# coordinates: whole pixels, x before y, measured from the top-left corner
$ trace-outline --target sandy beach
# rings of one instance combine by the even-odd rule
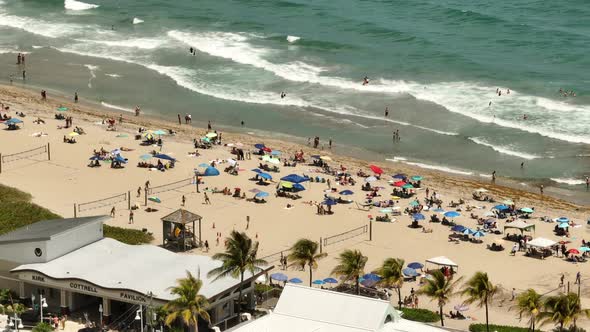
[[[3,164],[0,182],[31,193],[35,202],[65,217],[74,216],[74,205],[130,192],[132,204],[140,205],[131,225],[126,202],[116,204],[116,214],[108,224],[138,229],[146,229],[154,234],[154,244],[162,244],[162,231],[160,218],[180,208],[182,195],[186,197],[185,209],[203,216],[202,241],[208,240],[211,249],[207,254],[199,249],[193,252],[210,255],[223,249],[223,239],[232,230],[245,231],[260,242],[260,257],[286,250],[299,238],[317,240],[369,224],[369,218],[384,215],[375,207],[368,211],[358,209],[354,202],[364,202],[366,192],[360,190],[364,179],[355,175],[360,170],[372,175],[369,165],[374,163],[384,169],[383,177],[370,185],[383,187],[375,200],[389,199],[392,187],[389,181],[392,174],[401,173],[423,176],[422,186],[413,198],[396,200],[402,212],[415,197],[424,202],[425,187],[441,196],[444,211],[456,210],[447,205],[465,199],[455,223],[477,229],[477,221],[469,217],[470,212],[481,218],[496,204],[472,200],[472,191],[481,187],[498,202],[510,199],[519,207],[534,207],[535,212],[527,222],[536,224],[535,237],[571,241],[567,248],[580,248],[582,239],[590,240],[587,222],[590,208],[549,196],[412,167],[408,165],[366,161],[345,157],[328,150],[318,151],[310,147],[266,137],[222,132],[223,143],[242,143],[245,151],[254,150],[253,144],[260,143],[282,152],[281,158],[289,158],[302,149],[306,159],[318,154],[329,156],[333,161],[327,162],[334,167],[345,166],[357,184],[341,186],[330,176],[320,173],[320,168],[303,163],[293,167],[278,165],[280,173],[270,173],[274,180],[267,186],[261,186],[250,180],[261,161],[256,156],[239,162],[240,175],[234,176],[222,171],[228,164],[227,159],[234,157],[227,146],[217,144],[211,149],[199,149],[200,156],[188,155],[195,151],[192,141],[206,134],[207,119],[193,116],[193,126],[143,116],[135,117],[132,112],[113,112],[84,103],[74,104],[60,97],[50,95],[45,102],[38,93],[11,86],[0,86],[0,101],[11,108],[6,114],[15,117],[17,112],[26,113],[19,131],[0,130],[0,154],[6,155],[50,144],[51,160],[47,161],[43,154]],[[482,243],[448,242],[449,228],[438,223],[427,222],[435,212],[425,211],[426,220],[421,222],[431,233],[408,227],[412,217],[403,213],[390,223],[373,222],[373,239],[369,242],[367,234],[324,247],[328,254],[314,274],[318,278],[326,278],[335,265],[338,253],[345,249],[359,249],[368,257],[367,272],[373,270],[387,257],[401,257],[407,262],[423,262],[430,257],[445,256],[459,264],[458,275],[468,277],[480,270],[489,273],[491,280],[506,290],[491,307],[490,318],[493,323],[525,326],[526,322],[519,322],[515,310],[509,311],[511,291],[535,288],[540,294],[557,290],[561,273],[573,284],[576,273],[581,270],[583,280],[581,292],[583,306],[587,308],[590,298],[588,263],[573,264],[555,256],[542,260],[524,256],[523,252],[510,256],[512,242],[504,241],[505,251],[497,252],[489,251],[485,246],[501,239],[504,235],[487,234]],[[329,186],[325,183],[307,183],[299,201],[275,196],[275,187],[280,178],[291,173],[329,178],[337,196],[341,190],[351,190],[355,194],[342,197],[353,200],[353,204],[339,204],[332,207],[333,215],[317,215],[316,207],[305,202],[321,202]],[[164,135],[161,152],[178,159],[174,168],[161,172],[137,167],[141,155],[160,149],[156,146],[140,146],[135,137],[139,127],[177,131],[175,136]],[[161,203],[148,202],[157,212],[146,212],[143,195],[137,196],[138,187],[144,188],[146,181],[153,187],[191,178],[199,164],[208,163],[219,159],[220,176],[204,177],[197,194],[195,185],[191,184],[158,194]],[[102,148],[108,151],[116,149],[124,150],[121,154],[130,161],[122,169],[111,169],[107,163],[99,168],[86,167],[93,152]],[[64,144],[63,139],[72,129],[58,129],[66,123],[53,117],[60,105],[70,109],[62,115],[73,117],[73,126],[82,127],[86,134],[75,137],[77,144]],[[248,198],[253,197],[252,188],[270,193],[266,204],[258,204],[205,189],[242,188]],[[543,216],[551,218],[566,216],[580,226],[570,227],[570,238],[560,238],[553,234],[555,223],[540,221]],[[483,310],[472,306],[465,314],[471,318],[467,320],[446,320],[447,326],[464,329],[471,323],[484,321]],[[111,205],[81,212],[77,215],[109,214]],[[308,272],[289,270],[282,273],[308,281]],[[108,131],[102,120],[110,117],[117,120],[116,131]],[[417,282],[406,282],[401,292],[405,295],[419,287]],[[419,306],[435,309],[435,303],[421,297]],[[463,300],[456,296],[446,308],[447,312]],[[501,231],[507,219],[500,219],[497,225]],[[204,191],[212,203],[204,205]],[[590,323],[585,320],[579,326],[589,329]],[[471,212],[464,211],[467,205],[475,207]],[[221,233],[221,241],[217,244],[216,233]],[[33,123],[38,118],[44,120],[44,124]],[[41,132],[46,134],[39,137],[33,134]],[[124,122],[119,124],[121,114]]]

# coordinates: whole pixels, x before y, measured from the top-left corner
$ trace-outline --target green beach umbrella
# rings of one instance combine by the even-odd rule
[[[419,202],[415,200],[411,202],[410,201],[409,206],[413,206],[414,207],[419,205]]]
[[[158,135],[166,135],[167,133],[167,132],[160,129],[155,131],[154,130],[153,134]]]
[[[68,108],[66,107],[60,106],[62,107],[58,107],[57,110],[58,111],[63,112],[68,111]]]
[[[414,181],[422,181],[423,177],[418,175],[417,176],[413,176],[410,178]]]
[[[281,181],[280,184],[282,187],[287,188],[293,188],[293,183],[286,181]]]
[[[147,199],[153,202],[160,203],[161,203],[161,201],[158,197],[154,196],[150,197]]]
[[[403,185],[402,188],[407,189],[412,189],[414,188],[413,185],[412,185],[408,183],[408,184]]]
[[[525,213],[533,213],[534,211],[533,209],[526,207],[524,208],[522,208],[521,211]]]
[[[129,136],[126,134],[119,134],[115,137],[121,138],[125,138]]]

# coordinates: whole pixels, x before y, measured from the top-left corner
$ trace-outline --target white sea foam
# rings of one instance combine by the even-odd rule
[[[107,76],[114,78],[118,78],[122,77],[121,75],[117,74],[111,74],[109,73],[104,75]]]
[[[441,171],[454,174],[465,175],[473,175],[473,172],[455,169],[446,166],[426,164],[425,163],[413,162],[407,161],[407,159],[403,157],[395,157],[392,159],[385,159],[388,161],[396,162],[400,162],[409,165],[416,166],[421,168],[426,169]]]
[[[167,40],[155,38],[134,38],[136,39],[116,40],[95,40],[81,39],[77,39],[77,41],[91,43],[100,44],[113,47],[136,48],[150,50],[158,48],[165,44]]]
[[[46,37],[55,38],[78,34],[86,28],[80,25],[65,23],[49,22],[39,19],[10,15],[4,12],[0,11],[0,26],[4,26],[19,29],[38,35]],[[96,32],[96,29],[92,30]]]
[[[136,17],[134,17],[132,22],[134,25],[143,23],[145,21],[141,19],[140,19]]]
[[[89,70],[90,74],[90,77],[88,83],[88,88],[92,88],[92,80],[96,78],[96,76],[95,71],[99,69],[99,67],[94,65],[86,64],[84,64],[84,68],[85,67]]]
[[[99,7],[99,5],[86,3],[80,1],[72,0],[65,0],[65,1],[64,5],[65,9],[76,11],[80,11],[85,10],[97,8]]]
[[[43,46],[33,45],[32,46],[33,49],[38,49],[43,48]]]
[[[301,39],[301,37],[288,35],[286,38],[286,40],[290,43],[294,43]]]
[[[508,146],[497,146],[490,143],[482,138],[472,137],[467,138],[476,144],[485,146],[490,148],[499,153],[513,156],[529,160],[541,158],[541,156],[513,150]]]
[[[129,112],[134,112],[134,110],[130,108],[127,108],[122,106],[111,104],[105,102],[101,102],[101,105],[105,107],[122,111]]]
[[[391,158],[386,158],[387,161],[398,162],[408,161],[407,160],[407,158],[403,157],[395,157]]]
[[[570,185],[581,185],[585,184],[585,181],[583,180],[571,178],[549,178],[553,181],[559,183]]]

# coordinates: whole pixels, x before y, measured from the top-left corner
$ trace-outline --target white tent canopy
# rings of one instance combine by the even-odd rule
[[[538,238],[536,238],[528,242],[527,243],[528,246],[543,248],[548,248],[558,243],[552,240],[540,237]]]
[[[440,256],[432,258],[426,260],[426,262],[431,263],[436,265],[445,266],[458,267],[458,264],[457,264],[448,258],[444,256]]]

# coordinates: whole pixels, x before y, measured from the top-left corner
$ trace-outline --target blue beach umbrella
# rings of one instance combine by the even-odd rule
[[[402,273],[406,276],[411,277],[415,277],[419,275],[419,274],[415,269],[407,267],[409,268],[403,268]]]
[[[445,212],[444,215],[446,217],[452,218],[459,217],[460,215],[460,213],[455,211],[447,211],[449,212]]]
[[[407,177],[407,175],[402,173],[394,175],[391,177],[398,179],[406,179]]]
[[[412,269],[421,269],[425,266],[424,265],[418,262],[413,262],[408,264],[408,267]]]
[[[207,167],[203,174],[203,176],[216,176],[220,175],[220,174],[219,170],[213,167],[209,166],[210,167]]]
[[[431,211],[439,213],[443,213],[445,212],[444,209],[440,208],[437,208]]]
[[[561,217],[559,218],[558,219],[557,217],[556,222],[563,223],[567,223],[571,220],[569,218],[565,217]]]
[[[522,208],[519,210],[525,213],[532,213],[535,211],[531,208],[525,207],[526,208]]]
[[[117,156],[113,159],[116,161],[123,163],[127,163],[127,160],[119,154],[120,155],[115,155]]]
[[[322,204],[329,206],[337,205],[337,202],[334,200],[331,199],[327,199],[323,201]]]
[[[419,202],[415,200],[413,201],[408,204],[409,206],[413,206],[414,207],[419,205]]]
[[[298,284],[304,282],[301,279],[297,278],[293,278],[287,281],[290,283],[293,283]]]
[[[255,148],[260,150],[265,148],[265,145],[263,144],[257,143],[259,144],[255,144],[254,146]]]
[[[455,232],[459,232],[461,233],[465,231],[466,227],[465,227],[461,225],[456,225],[451,228],[451,231]]]
[[[140,156],[140,159],[143,160],[148,160],[154,157],[152,156],[154,155],[149,154],[144,154]]]
[[[294,183],[296,184],[293,184],[293,189],[298,192],[300,191],[304,191],[305,190],[305,186],[304,188],[301,184],[297,183]]]
[[[23,123],[23,121],[17,118],[12,118],[6,121],[5,122],[6,125],[14,124]]]
[[[564,229],[570,227],[569,223],[565,222],[564,223],[560,223],[558,226],[558,228]]]
[[[365,280],[380,281],[382,278],[376,274],[374,273],[367,273],[369,274],[365,274],[362,278]]]
[[[260,192],[258,192],[255,196],[259,198],[261,198],[268,197],[269,195],[269,193],[262,191]]]
[[[466,227],[462,233],[466,235],[470,235],[475,233],[476,232],[471,229],[467,228]]]
[[[486,236],[485,235],[485,233],[481,231],[477,231],[473,233],[473,236],[477,238],[482,237]]]
[[[165,135],[168,133],[165,131],[160,129],[155,131],[154,130],[153,134],[161,136],[161,135]]]
[[[101,160],[101,158],[97,156],[93,156],[88,159],[90,160],[94,160],[92,161],[97,160]]]
[[[271,175],[267,173],[261,172],[262,173],[257,173],[259,174],[257,175],[263,179],[268,180],[272,180],[272,176]]]
[[[175,161],[176,159],[168,155],[164,154],[157,154],[153,157],[157,158],[171,161]]]
[[[309,181],[309,178],[305,177],[295,174],[291,174],[281,178],[282,181],[286,181],[294,183],[300,183],[304,182]]]
[[[582,246],[584,247],[580,247],[579,250],[581,252],[588,252],[590,251],[590,247]]]
[[[420,220],[424,220],[425,218],[426,217],[422,214],[420,213],[416,213],[412,215],[412,219],[416,220],[416,221]]]
[[[326,283],[322,280],[317,279],[319,280],[314,280],[312,283],[312,284],[317,285],[322,285]]]
[[[277,150],[272,150],[271,153],[272,154],[270,155],[277,156],[281,154],[281,151]]]
[[[209,167],[210,167],[210,164],[204,163],[202,163],[197,166],[199,167],[206,167],[204,168]]]
[[[326,283],[332,284],[336,284],[339,282],[336,279],[332,278],[326,278],[322,280]]]
[[[354,193],[353,191],[349,190],[344,190],[339,193],[341,195],[353,195]]]
[[[287,275],[286,275],[282,273],[274,273],[270,275],[270,277],[272,280],[281,281],[287,281],[288,279]]]
[[[495,209],[496,209],[501,211],[509,209],[509,207],[505,205],[501,204],[499,205],[497,205],[492,208]]]
[[[263,172],[259,169],[257,168],[255,168],[250,171],[252,171],[259,174]]]
[[[149,196],[148,200],[153,202],[160,203],[161,203],[161,201],[158,197],[154,196],[150,197]]]

